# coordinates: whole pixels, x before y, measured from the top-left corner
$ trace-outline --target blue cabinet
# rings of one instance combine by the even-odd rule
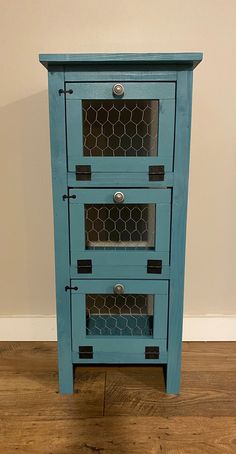
[[[39,57],[40,61],[48,70],[52,175],[54,215],[56,287],[59,373],[59,384],[61,393],[73,393],[73,367],[82,363],[158,364],[164,367],[167,393],[178,393],[180,388],[184,274],[186,221],[193,70],[202,59],[202,54],[46,54]]]

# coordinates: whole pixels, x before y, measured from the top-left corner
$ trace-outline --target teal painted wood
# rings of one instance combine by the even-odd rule
[[[157,253],[152,251],[144,256],[141,250],[138,255],[132,252],[134,251],[129,251],[129,261],[133,264],[128,266],[126,258],[128,254],[120,251],[115,251],[112,256],[107,250],[106,255],[106,262],[104,262],[105,258],[104,254],[99,251],[89,253],[88,251],[79,254],[79,258],[82,260],[92,260],[93,267],[92,268],[92,273],[85,273],[83,275],[83,279],[90,279],[95,277],[97,278],[104,279],[108,277],[111,278],[123,279],[128,278],[135,279],[143,279],[152,280],[154,276],[158,280],[170,278],[169,253]],[[147,271],[147,260],[162,260],[162,269],[161,274],[149,274]],[[82,276],[78,274],[77,268],[75,261],[71,267],[71,278],[77,278]]]
[[[140,83],[140,81],[135,83],[129,82],[124,84],[125,93],[122,100],[135,99],[159,100],[158,131],[158,142],[156,156],[142,157],[88,157],[83,155],[83,136],[82,103],[82,99],[90,99],[115,100],[112,91],[113,84],[109,83],[74,83],[66,84],[67,91],[72,89],[73,93],[66,96],[67,130],[68,170],[74,173],[76,165],[91,165],[92,177],[91,184],[95,180],[99,186],[103,186],[106,180],[106,176],[102,179],[100,174],[99,179],[96,173],[102,173],[111,174],[115,172],[121,174],[117,176],[122,180],[123,173],[146,173],[145,177],[148,183],[149,166],[156,165],[164,165],[167,173],[172,171],[173,159],[174,133],[175,111],[175,83],[162,83],[158,82]],[[89,181],[86,186],[91,186]]]
[[[148,346],[158,346],[160,350],[160,354],[159,359],[152,359],[146,360],[144,357],[144,349],[147,342],[145,344],[144,340],[134,339],[133,341],[129,341],[128,345],[130,346],[129,352],[125,351],[118,354],[116,354],[117,339],[110,343],[110,352],[106,351],[105,346],[101,339],[99,339],[95,346],[93,341],[88,343],[96,348],[96,358],[90,359],[80,359],[78,352],[72,352],[72,359],[74,364],[141,364],[160,364],[162,365],[167,363],[168,359],[168,354],[166,350],[166,341],[162,339],[157,340],[156,339],[154,343],[153,340],[148,341]]]
[[[175,142],[175,152],[174,169],[175,175],[173,191],[172,212],[171,255],[171,272],[170,287],[169,310],[169,316],[168,359],[166,381],[166,388],[167,392],[177,394],[180,390],[181,360],[183,307],[184,285],[185,249],[187,204],[188,186],[189,158],[191,115],[192,85],[192,71],[184,71],[178,73],[177,90],[176,121]]]
[[[61,393],[73,393],[73,367],[71,353],[71,324],[70,301],[70,294],[65,291],[65,287],[68,283],[70,278],[69,271],[69,242],[68,233],[69,229],[68,222],[68,207],[62,199],[62,194],[67,193],[66,157],[65,150],[66,145],[65,140],[65,105],[63,97],[58,96],[58,91],[64,84],[64,73],[62,68],[57,67],[56,71],[52,68],[48,74],[49,82],[49,101],[50,123],[51,156],[52,174],[54,217],[55,266],[56,278],[57,329],[58,343],[59,386]]]
[[[170,210],[171,190],[136,189],[118,188],[124,194],[125,200],[123,206],[130,204],[149,204],[155,204],[155,241],[153,250],[149,249],[145,251],[141,250],[126,250],[117,248],[100,250],[101,249],[86,249],[85,238],[86,240],[85,227],[85,204],[110,204],[114,205],[113,196],[117,189],[106,189],[100,188],[99,190],[93,189],[74,189],[70,191],[70,195],[75,195],[76,199],[70,199],[70,224],[71,256],[71,264],[74,271],[76,273],[77,260],[86,259],[92,260],[93,264],[93,273],[86,277],[113,277],[114,275],[132,278],[135,274],[136,277],[153,278],[147,271],[147,260],[151,258],[163,260],[163,265],[169,265],[170,214]],[[163,278],[163,272],[157,277]],[[168,271],[168,270],[163,267],[163,271]]]
[[[144,354],[145,350],[145,346],[159,346],[160,350],[160,358],[152,362],[155,363],[160,363],[160,361],[166,361],[167,351],[166,351],[168,296],[168,283],[164,281],[160,282],[154,281],[140,281],[124,280],[119,283],[124,284],[125,294],[154,294],[154,318],[153,322],[154,328],[154,336],[101,336],[96,336],[86,335],[86,308],[85,303],[87,294],[99,293],[104,294],[113,294],[113,288],[117,281],[97,280],[86,282],[75,280],[72,285],[78,285],[79,291],[72,291],[72,320],[73,342],[72,348],[74,353],[78,352],[79,346],[93,346],[94,356],[91,361],[85,359],[85,362],[93,362],[118,363],[122,362],[129,363],[150,363],[150,360],[145,358]],[[80,358],[75,357],[74,362],[81,362]]]
[[[65,66],[65,82],[88,82],[101,81],[99,82],[108,81],[135,81],[139,80],[144,82],[147,81],[171,81],[175,82],[177,79],[177,67],[171,66],[171,72],[170,70],[170,66],[157,66],[149,65],[145,70],[142,64],[137,65],[121,65],[104,67],[104,65],[89,66],[87,65],[82,67],[77,65],[70,66],[70,65]]]
[[[171,196],[171,191],[168,189],[164,190],[142,189],[131,189],[127,188],[119,187],[119,191],[123,193],[124,197],[123,205],[127,204],[140,203],[147,203],[170,204]],[[109,204],[114,204],[114,200],[113,198],[114,194],[117,190],[117,188],[110,188],[108,189],[100,188],[99,191],[94,189],[84,189],[70,188],[70,194],[76,195],[76,198],[70,199],[70,206],[78,205],[83,204],[88,204],[95,203],[100,204],[104,203]]]
[[[157,82],[142,83],[138,82],[124,82],[123,86],[124,88],[124,95],[122,96],[122,100],[129,99],[160,99],[164,100],[169,99],[171,100],[175,99],[175,83],[166,82],[165,84]],[[66,83],[66,89],[74,91],[69,95],[67,97],[67,101],[70,102],[71,100],[78,99],[78,100],[85,99],[91,100],[98,99],[102,99],[117,100],[117,97],[114,96],[112,90],[113,85],[109,82],[97,83],[96,82],[90,83],[80,83],[76,82],[74,83]]]
[[[93,293],[113,293],[113,288],[116,283],[117,285],[117,280],[112,279],[107,280],[93,279],[89,282],[83,279],[72,279],[73,286],[78,286],[78,291],[72,290],[71,293],[72,295],[85,294],[86,292]],[[123,279],[122,283],[124,286],[127,293],[136,293],[134,294],[143,293],[150,293],[150,282],[137,280],[129,280]],[[159,295],[168,295],[168,282],[164,280],[157,282],[153,279],[152,285],[155,290],[154,294],[155,293]]]
[[[68,172],[68,187],[88,187],[88,183],[90,188],[102,186],[103,187],[120,186],[139,187],[160,188],[173,187],[174,174],[171,172],[165,172],[164,181],[156,182],[158,181],[149,181],[149,175],[148,166],[149,165],[145,166],[146,172],[131,172],[127,175],[126,171],[122,173],[116,172],[109,173],[107,172],[97,172],[92,174],[92,181],[80,181],[76,180],[76,176],[75,172]],[[162,164],[165,162],[162,160]],[[86,163],[89,165],[89,162]]]
[[[202,54],[110,54],[82,55],[61,55],[41,55],[40,60],[49,70],[49,96],[54,210],[56,271],[58,342],[60,392],[65,393],[73,393],[73,364],[90,363],[145,363],[144,352],[145,345],[158,345],[161,353],[159,360],[147,360],[151,364],[166,364],[166,392],[179,393],[180,383],[184,274],[187,198],[192,86],[192,69],[202,60]],[[162,103],[172,103],[170,116],[172,121],[160,129],[164,146],[168,140],[175,140],[174,163],[172,161],[172,152],[153,158],[125,158],[125,168],[121,158],[90,158],[82,156],[81,104],[81,91],[83,86],[89,88],[93,82],[94,92],[87,90],[87,94],[96,100],[102,94],[109,96],[107,89],[115,80],[124,82],[133,89],[139,83],[146,87],[145,92],[150,94],[154,85],[162,85],[164,91],[170,86],[176,86],[176,118],[174,114],[175,99],[163,99]],[[161,217],[167,220],[162,222],[160,249],[136,251],[130,250],[108,250],[104,251],[100,250],[85,250],[84,235],[84,203],[94,203],[100,200],[110,201],[115,188],[120,190],[120,186],[131,195],[134,202],[148,201],[164,197],[159,205],[165,208]],[[114,284],[118,282],[124,284],[127,292],[157,292],[160,303],[159,312],[155,312],[154,337],[146,335],[141,338],[128,336],[124,338],[109,336],[109,343],[107,336],[86,336],[85,297],[86,293],[112,293]],[[65,98],[70,111],[72,105],[80,106],[67,121],[71,130],[67,137],[71,143],[70,134],[81,155],[78,162],[78,153],[68,171],[66,161]],[[93,166],[92,181],[79,181],[75,180],[74,167],[77,163]],[[79,259],[93,259],[93,274],[84,274],[78,279],[75,254],[79,250]],[[165,182],[148,182],[148,165],[165,165]],[[161,259],[163,264],[163,270],[161,275],[146,274],[146,264],[147,259]],[[91,360],[79,358],[78,347],[78,340],[94,347],[95,357]],[[58,89],[76,87],[75,94],[76,100],[63,95],[59,96]],[[73,194],[74,190],[82,198],[77,205],[77,200],[63,201],[62,194]],[[71,244],[71,254],[72,260],[70,264],[69,223],[69,206],[70,208],[71,237],[76,238],[75,243]],[[78,286],[78,292],[71,290],[71,297],[64,287],[71,282],[71,286]],[[169,208],[172,207],[171,228],[170,232]],[[167,111],[167,105],[162,104],[163,110]],[[171,199],[164,199],[171,192]],[[78,142],[78,130],[80,126],[80,137]],[[87,187],[97,186],[93,191]],[[168,312],[168,328],[166,333]]]
[[[110,53],[102,53],[98,54],[40,54],[39,57],[40,62],[47,68],[49,64],[61,64],[65,65],[72,64],[85,64],[83,63],[96,64],[101,63],[106,64],[115,63],[113,64],[127,63],[132,64],[136,63],[149,64],[154,63],[159,64],[163,63],[168,64],[188,64],[195,68],[199,64],[203,57],[203,53]]]
[[[165,172],[172,172],[172,158],[173,152],[166,154],[163,157],[160,148],[160,156],[154,157],[124,157],[84,157],[78,152],[81,150],[80,146],[81,142],[79,133],[77,133],[78,140],[74,143],[73,150],[70,149],[70,172],[75,172],[75,165],[91,165],[92,181],[96,178],[101,182],[101,175],[97,176],[96,173],[105,173],[110,175],[117,174],[122,178],[122,173],[124,173],[127,180],[132,172],[134,178],[136,174],[145,173],[146,178],[149,171],[149,166],[156,165],[165,165]],[[70,144],[72,143],[70,133],[69,129],[68,137]],[[167,146],[165,143],[165,147],[161,149],[166,152]],[[171,152],[172,148],[172,144],[168,148]],[[86,187],[89,187],[90,183],[88,180]],[[170,144],[170,138],[167,142]]]

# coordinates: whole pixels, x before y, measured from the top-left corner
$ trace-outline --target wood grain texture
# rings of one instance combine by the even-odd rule
[[[90,64],[107,63],[121,64],[126,62],[130,64],[139,63],[149,63],[147,64],[155,63],[162,64],[160,63],[171,64],[188,64],[195,68],[202,59],[204,54],[197,52],[199,53],[119,53],[75,54],[39,54],[39,61],[47,68],[51,64],[61,64],[65,65],[72,64],[81,64],[88,63]]]
[[[106,454],[120,453],[125,454],[152,454],[156,453],[167,454],[220,454],[224,453],[235,454],[235,444],[236,418],[226,418],[224,427],[221,418],[195,418],[191,417],[166,419],[161,417],[156,418],[142,417],[138,419],[134,417],[123,417],[111,418],[105,417],[103,418],[89,418],[85,420],[49,421],[23,421],[11,423],[9,438],[4,437],[2,448],[5,453],[21,452],[33,454],[48,454],[55,453],[60,454],[71,453],[91,454],[89,453]],[[3,434],[5,434],[5,426],[2,426]]]
[[[154,366],[141,367],[123,366],[81,366],[76,369],[75,388],[77,392],[73,395],[62,396],[58,393],[57,374],[57,345],[52,342],[0,342],[0,452],[6,454],[16,453],[45,454],[92,454],[119,454],[236,454],[236,343],[183,343],[182,391],[179,397],[164,394],[164,383],[162,369]]]
[[[55,72],[53,66],[48,74],[49,96],[50,139],[51,147],[51,159],[52,181],[53,195],[54,229],[55,261],[56,295],[57,319],[58,353],[59,381],[61,393],[73,393],[73,366],[71,356],[71,325],[70,296],[69,292],[65,292],[65,288],[70,282],[69,266],[70,262],[69,252],[70,248],[68,233],[69,226],[68,213],[68,205],[63,199],[63,195],[67,194],[67,166],[65,150],[66,146],[65,101],[63,96],[59,96],[58,92],[64,85],[64,69],[58,66]]]

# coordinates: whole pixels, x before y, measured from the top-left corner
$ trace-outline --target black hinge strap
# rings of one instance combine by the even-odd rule
[[[76,175],[76,179],[78,182],[78,180],[82,181],[87,180],[91,180],[91,166],[89,165],[78,165],[74,166],[76,167],[75,171]]]
[[[93,359],[93,346],[79,346],[79,358],[82,359]]]
[[[145,349],[145,359],[159,359],[160,351],[159,352],[159,347],[157,346],[146,346]]]
[[[162,272],[162,260],[148,260],[147,263],[147,273],[154,274],[161,274]]]
[[[77,260],[77,271],[79,274],[83,274],[92,273],[92,260],[88,259],[89,260]]]
[[[67,90],[63,89],[59,89],[58,92],[60,97],[62,94],[67,94],[65,93],[69,94],[73,94],[73,90],[71,89]]]
[[[149,181],[164,181],[165,169],[163,165],[158,165],[160,166],[149,166]]]

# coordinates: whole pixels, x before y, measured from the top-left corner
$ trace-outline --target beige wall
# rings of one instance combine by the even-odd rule
[[[52,201],[51,192],[47,92],[47,72],[38,62],[38,53],[91,52],[163,52],[204,51],[204,60],[194,72],[193,116],[187,241],[185,308],[185,314],[236,314],[236,135],[235,112],[236,100],[235,77],[236,67],[235,0],[150,0],[146,2],[139,0],[101,0],[97,1],[65,0],[0,0],[1,107],[0,131],[1,143],[1,262],[0,269],[1,285],[0,314],[53,314],[55,309],[53,246]]]

